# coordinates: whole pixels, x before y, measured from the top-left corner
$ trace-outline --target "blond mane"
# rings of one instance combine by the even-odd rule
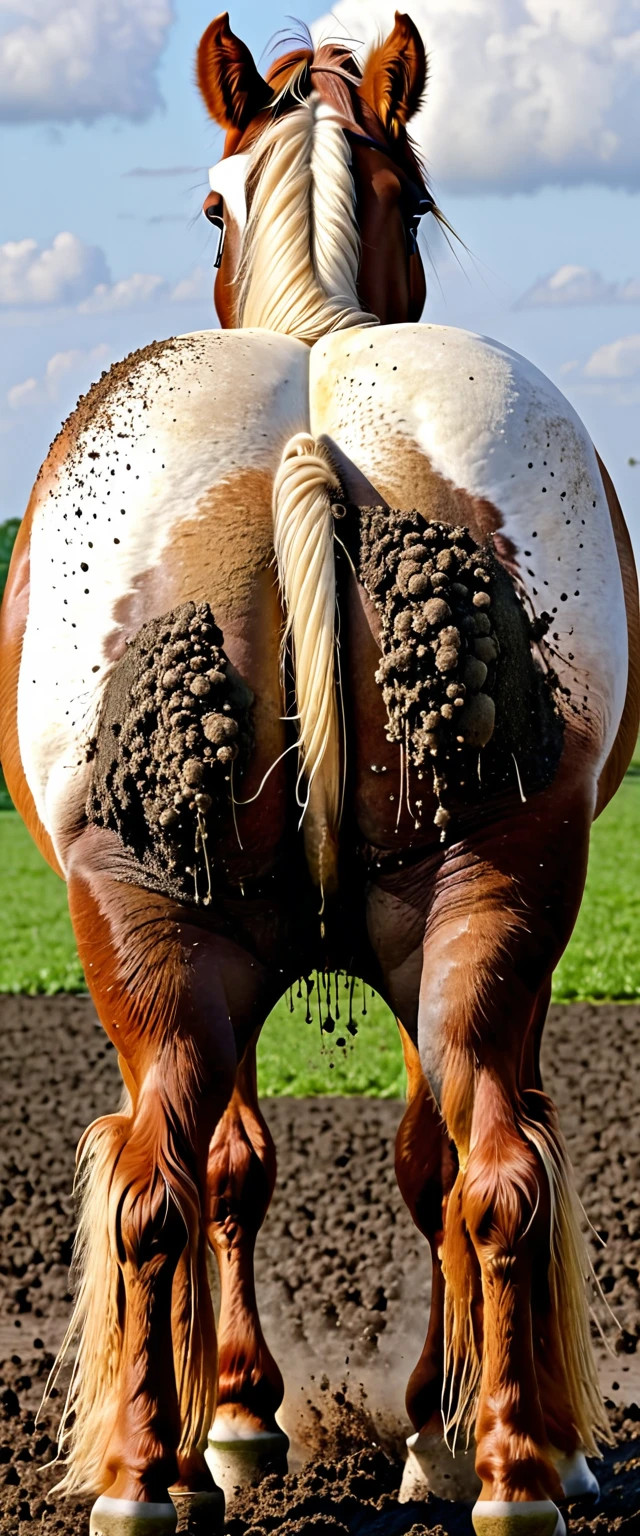
[[[330,331],[380,323],[375,317],[362,309],[357,292],[360,251],[349,143],[334,109],[315,92],[294,110],[274,120],[258,140],[250,160],[247,180],[254,188],[244,239],[239,277],[238,326],[260,327],[297,337],[310,345]]]

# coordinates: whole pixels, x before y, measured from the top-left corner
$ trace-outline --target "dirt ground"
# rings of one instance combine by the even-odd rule
[[[397,1101],[324,1099],[267,1101],[266,1111],[278,1148],[279,1182],[257,1255],[258,1289],[266,1335],[285,1375],[287,1389],[282,1420],[293,1442],[288,1475],[276,1471],[229,1505],[227,1527],[232,1536],[437,1536],[470,1536],[469,1507],[435,1499],[398,1505],[405,1435],[404,1388],[425,1336],[429,1289],[428,1251],[403,1207],[393,1175],[393,1141],[403,1106]],[[2,1042],[0,1216],[0,1536],[31,1536],[37,1527],[60,1536],[87,1536],[90,1501],[62,1502],[48,1495],[54,1482],[55,1416],[63,1392],[36,1425],[34,1415],[69,1312],[68,1270],[74,1227],[72,1184],[75,1143],[91,1118],[117,1105],[119,1085],[114,1053],[97,1026],[91,1003],[81,998],[31,999],[0,997],[0,1035]],[[569,1531],[640,1533],[640,1299],[637,1238],[640,1225],[640,1007],[579,1005],[551,1010],[545,1038],[545,1082],[559,1106],[592,1232],[589,1239],[596,1272],[620,1326],[609,1323],[610,1355],[601,1350],[602,1375],[616,1441],[600,1465],[602,1500],[596,1511],[569,1507]]]

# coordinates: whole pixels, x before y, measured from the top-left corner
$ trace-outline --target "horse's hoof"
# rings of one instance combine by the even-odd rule
[[[472,1523],[477,1536],[567,1536],[564,1519],[555,1504],[551,1500],[531,1501],[480,1501],[475,1504],[472,1513]]]
[[[90,1518],[90,1536],[174,1536],[177,1526],[176,1508],[172,1502],[141,1502],[114,1498],[107,1495],[100,1495],[93,1507]]]
[[[286,1471],[289,1442],[287,1435],[282,1430],[270,1431],[243,1430],[240,1426],[226,1418],[217,1417],[211,1428],[205,1457],[215,1482],[223,1491],[228,1505],[238,1490],[252,1483],[267,1466],[276,1471]]]
[[[185,1491],[172,1491],[172,1498],[177,1514],[177,1533],[189,1531],[194,1536],[201,1532],[203,1536],[216,1536],[224,1530],[225,1500],[223,1490],[217,1487],[206,1491],[193,1492]]]
[[[600,1492],[598,1481],[589,1467],[584,1453],[578,1449],[572,1456],[564,1456],[552,1447],[552,1459],[561,1482],[566,1500],[574,1501],[580,1499],[595,1501],[599,1500]]]
[[[471,1502],[476,1498],[480,1488],[480,1482],[475,1471],[475,1458],[473,1449],[458,1449],[454,1455],[449,1449],[441,1434],[423,1431],[411,1435],[406,1441],[408,1453],[399,1494],[399,1502],[404,1503],[416,1500],[426,1500],[430,1493],[442,1499]]]

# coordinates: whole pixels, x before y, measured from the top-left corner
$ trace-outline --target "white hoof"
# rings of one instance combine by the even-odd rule
[[[285,1463],[289,1445],[288,1436],[282,1431],[249,1431],[225,1417],[217,1417],[210,1431],[205,1458],[215,1482],[223,1492],[228,1506],[236,1492],[251,1483],[265,1463],[275,1463],[281,1466]]]
[[[475,1504],[472,1513],[472,1523],[477,1536],[567,1536],[564,1519],[554,1503],[550,1500],[534,1501],[480,1501]]]
[[[100,1495],[93,1507],[90,1518],[90,1536],[174,1536],[177,1526],[177,1515],[173,1502],[141,1502],[114,1498],[107,1495]]]
[[[452,1455],[442,1436],[424,1431],[411,1436],[406,1440],[408,1455],[404,1470],[399,1496],[399,1503],[424,1500],[431,1494],[443,1499],[470,1502],[476,1498],[480,1488],[480,1482],[475,1471],[475,1450],[460,1448]]]
[[[202,1531],[202,1536],[220,1536],[224,1529],[225,1509],[225,1498],[221,1488],[217,1488],[199,1492],[172,1491],[172,1498],[177,1514],[177,1532],[186,1531]]]
[[[600,1490],[598,1481],[589,1467],[584,1453],[579,1450],[569,1457],[552,1448],[552,1458],[563,1488],[566,1498],[573,1499],[584,1497],[599,1498]]]

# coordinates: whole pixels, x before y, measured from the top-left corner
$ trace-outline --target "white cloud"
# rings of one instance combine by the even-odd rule
[[[81,313],[97,313],[144,307],[154,300],[165,296],[167,285],[160,275],[136,273],[113,284],[103,283],[96,286],[92,293],[78,305]]]
[[[145,119],[160,102],[155,72],[173,17],[172,0],[65,0],[0,0],[0,119],[12,122],[93,120],[108,113],[136,120]]]
[[[414,0],[409,11],[422,32],[430,55],[431,75],[426,107],[413,126],[436,181],[459,191],[529,191],[548,183],[564,185],[597,182],[612,186],[640,187],[640,0]],[[332,14],[313,24],[314,37],[345,35],[367,44],[393,26],[395,0],[338,0]]]
[[[211,297],[212,289],[211,274],[204,268],[198,266],[186,277],[173,286],[159,275],[136,273],[113,284],[99,284],[93,292],[77,306],[82,313],[99,313],[144,308],[158,303],[192,302]]]
[[[171,298],[173,302],[193,302],[208,299],[212,300],[213,281],[211,269],[200,266],[196,266],[188,276],[178,282],[171,291]]]
[[[75,303],[89,293],[97,283],[108,281],[109,273],[104,255],[100,248],[86,244],[76,236],[68,232],[62,232],[55,237],[50,247],[44,249],[33,239],[5,243],[0,248],[0,305],[21,307]]]
[[[593,379],[611,379],[615,380],[635,378],[640,375],[640,334],[633,334],[601,346],[592,353],[584,367],[585,377]]]
[[[575,265],[563,265],[554,272],[538,280],[516,303],[515,309],[527,309],[541,307],[630,303],[640,303],[640,279],[631,279],[624,282],[607,282],[598,271]]]
[[[75,349],[55,353],[48,361],[43,376],[39,378],[32,376],[10,388],[7,395],[7,403],[12,410],[19,411],[32,407],[54,403],[72,402],[82,388],[86,388],[97,373],[113,359],[112,349],[104,342],[89,350]]]
[[[36,377],[32,376],[8,389],[7,400],[11,409],[16,410],[37,402],[40,397],[40,384]]]
[[[89,246],[68,231],[56,236],[49,247],[41,248],[33,238],[0,245],[0,307],[20,309],[41,306],[76,306],[81,314],[94,314],[146,308],[154,304],[198,301],[211,296],[211,273],[200,265],[174,285],[158,274],[136,273],[112,283],[104,252],[98,247]]]

